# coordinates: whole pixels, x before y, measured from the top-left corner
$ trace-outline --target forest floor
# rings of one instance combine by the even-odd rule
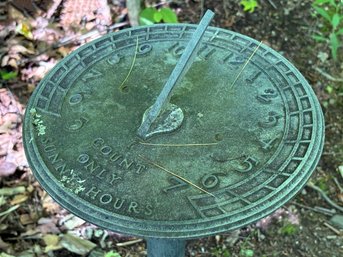
[[[55,203],[39,185],[31,173],[24,155],[21,132],[23,115],[28,99],[40,80],[55,64],[78,46],[103,33],[109,28],[114,31],[128,26],[124,1],[119,1],[85,0],[81,9],[77,5],[77,1],[49,1],[16,1],[0,10],[7,18],[0,23],[0,110],[1,114],[0,123],[0,257],[69,256],[109,257],[128,256],[137,257],[146,255],[145,242],[141,239],[124,236],[96,227],[70,214]],[[315,41],[312,36],[319,33],[326,34],[328,25],[320,16],[316,15],[310,0],[281,0],[277,1],[259,0],[259,6],[252,12],[244,11],[238,0],[232,1],[219,0],[205,1],[170,1],[169,6],[176,11],[179,21],[185,23],[199,23],[202,11],[211,8],[216,14],[212,25],[244,34],[263,42],[282,54],[298,68],[312,86],[322,106],[325,118],[325,143],[322,158],[309,182],[294,199],[273,214],[256,223],[230,233],[189,241],[185,256],[222,257],[234,256],[247,257],[285,257],[289,256],[310,257],[336,257],[343,256],[343,122],[343,46],[339,46],[337,60],[332,59],[329,41]]]

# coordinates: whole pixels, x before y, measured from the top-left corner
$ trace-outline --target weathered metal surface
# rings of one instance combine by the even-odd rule
[[[81,47],[60,62],[42,81],[31,97],[25,117],[24,132],[25,151],[31,167],[38,180],[52,197],[65,208],[88,221],[111,230],[147,237],[178,238],[191,238],[205,236],[239,228],[266,216],[291,199],[305,184],[318,162],[323,146],[324,122],[319,104],[311,88],[294,66],[272,49],[248,37],[226,30],[209,27],[204,36],[196,58],[182,81],[174,88],[170,103],[180,107],[184,116],[181,124],[177,129],[154,134],[145,142],[137,134],[144,112],[153,104],[171,73],[196,28],[192,25],[167,25],[163,24],[126,30],[107,35]],[[250,56],[249,61],[241,73],[242,68]]]

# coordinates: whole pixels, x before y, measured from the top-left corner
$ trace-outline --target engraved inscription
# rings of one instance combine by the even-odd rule
[[[257,71],[255,72],[246,79],[246,82],[249,84],[253,84],[262,73],[261,71]]]
[[[201,47],[198,52],[197,55],[201,58],[205,60],[208,60],[216,51],[216,49],[212,47],[209,47],[208,45],[204,45],[206,46]]]
[[[112,56],[108,57],[107,62],[108,63],[111,65],[114,65],[119,63],[121,59],[122,58],[118,55],[120,54],[113,54],[115,55],[110,55]]]
[[[220,182],[220,181],[217,174],[206,174],[206,175],[202,177],[201,182],[202,186],[207,189],[212,189],[218,186]],[[223,175],[225,174],[220,174]]]
[[[176,57],[180,57],[183,53],[186,47],[187,46],[180,45],[180,43],[178,42],[174,44],[167,50],[170,52]]]
[[[69,99],[69,104],[71,105],[75,105],[79,103],[83,100],[83,96],[80,94],[76,94],[72,95]]]
[[[117,211],[122,211],[131,214],[142,214],[150,217],[153,213],[153,208],[152,204],[148,203],[143,204],[136,201],[132,201],[124,198],[121,198],[113,194],[99,188],[95,186],[91,186],[85,190],[85,196],[91,199],[97,201],[100,205],[109,206],[112,210]]]
[[[268,113],[268,117],[267,117],[266,121],[259,122],[258,125],[264,128],[268,128],[276,126],[279,120],[279,119],[283,116],[273,111],[272,111]]]
[[[228,64],[229,68],[234,69],[240,67],[244,64],[246,60],[245,59],[243,56],[234,54],[235,53],[230,52],[224,56],[221,60],[221,64]]]
[[[84,169],[94,176],[99,179],[102,179],[111,185],[113,185],[122,179],[117,172],[111,171],[104,168],[93,159],[87,154],[82,154],[78,157],[77,161],[82,164],[83,164]]]
[[[264,90],[264,92],[260,94],[256,97],[261,103],[268,104],[272,102],[272,99],[277,97],[278,96],[277,92],[273,89],[269,88],[271,89],[268,89]]]
[[[90,80],[95,80],[93,79],[101,77],[104,75],[101,72],[93,68],[94,69],[92,69],[85,74],[81,79],[83,82],[88,82]]]
[[[66,165],[66,161],[60,157],[60,154],[57,150],[56,143],[52,140],[48,138],[43,138],[41,142],[44,146],[43,149],[47,157],[51,162],[51,163],[57,172],[58,171],[61,177],[66,174],[69,173],[70,173],[71,169]]]
[[[82,128],[88,121],[88,119],[84,117],[80,117],[80,118],[73,121],[67,123],[65,127],[65,131],[66,130],[69,132],[75,132]]]
[[[137,54],[138,58],[140,56],[144,56],[150,52],[153,48],[154,47],[150,44],[144,43],[146,44],[139,45],[137,50]]]
[[[261,138],[260,142],[262,146],[262,149],[267,150],[271,150],[275,144],[275,143],[278,138],[279,137],[277,137],[267,140],[262,140]]]
[[[258,160],[257,160],[253,157],[248,157],[242,162],[241,166],[243,167],[239,168],[236,168],[235,170],[243,173],[251,171],[252,169],[256,167],[259,162]]]
[[[43,150],[53,167],[58,173],[61,181],[64,187],[77,194],[85,190],[84,183],[87,180],[83,178],[80,172],[74,169],[67,167],[66,161],[62,158],[60,152],[57,151],[57,147],[55,142],[48,138],[43,138],[40,142],[44,145]]]
[[[104,139],[100,138],[98,138],[93,141],[92,146],[101,153],[103,157],[111,162],[116,164],[116,166],[122,168],[123,170],[136,172],[134,173],[139,174],[140,174],[148,169],[145,165],[139,163],[135,160],[126,158],[124,155],[116,151],[110,146],[105,144],[105,143]]]
[[[167,180],[171,183],[171,186],[167,187],[162,189],[162,191],[166,193],[171,192],[173,192],[184,189],[190,186],[184,181],[176,177],[171,177]]]

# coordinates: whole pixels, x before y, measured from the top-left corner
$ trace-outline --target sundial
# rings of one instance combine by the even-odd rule
[[[162,24],[128,29],[106,35],[79,48],[57,64],[41,82],[30,99],[25,116],[24,137],[26,155],[36,178],[48,193],[62,206],[76,215],[103,228],[148,239],[148,256],[184,256],[184,240],[212,235],[240,228],[267,216],[292,198],[306,183],[319,160],[323,146],[324,122],[321,108],[310,86],[297,69],[282,56],[261,42],[235,32],[208,26],[214,14],[208,10],[199,25],[181,24]]]

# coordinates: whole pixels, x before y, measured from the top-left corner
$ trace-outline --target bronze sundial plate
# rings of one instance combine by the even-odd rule
[[[239,228],[265,217],[291,199],[306,183],[318,162],[323,146],[324,123],[320,106],[310,86],[293,65],[272,49],[248,37],[226,30],[209,27],[202,41],[196,58],[181,83],[175,87],[170,102],[182,110],[184,118],[180,126],[170,131],[162,123],[151,130],[152,135],[145,141],[136,135],[144,113],[154,102],[197,26],[181,24],[177,25],[157,25],[126,30],[106,35],[79,48],[63,60],[44,78],[31,97],[25,116],[24,137],[26,154],[35,176],[49,194],[66,209],[86,220],[105,228],[123,233],[149,237],[188,238],[205,236]],[[250,55],[250,60],[233,86],[232,84]]]

